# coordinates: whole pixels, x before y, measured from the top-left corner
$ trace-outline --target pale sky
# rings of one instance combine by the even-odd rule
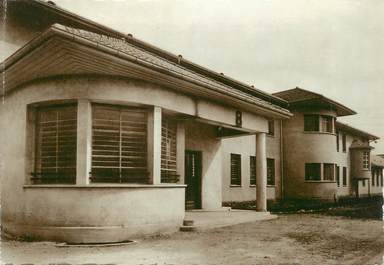
[[[185,58],[271,93],[292,88],[297,86],[322,94],[347,106],[358,112],[357,115],[338,119],[343,122],[383,138],[375,146],[374,153],[384,153],[384,0],[230,0],[114,0],[53,0],[60,6],[85,17],[125,33],[131,33],[136,37]]]

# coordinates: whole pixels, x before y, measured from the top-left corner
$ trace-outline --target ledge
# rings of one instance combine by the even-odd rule
[[[159,184],[155,185],[137,184],[101,184],[79,185],[66,185],[60,184],[56,185],[52,184],[49,184],[45,185],[24,185],[23,188],[26,189],[33,188],[56,188],[83,189],[104,188],[149,188],[147,189],[156,188],[184,188],[188,186],[184,184]]]
[[[336,136],[336,133],[323,132],[317,131],[303,131],[303,134],[312,134],[327,135],[331,135]]]
[[[304,182],[307,183],[336,183],[336,181],[325,181],[321,180],[319,181],[311,180],[313,181],[309,180]]]
[[[231,189],[232,187],[236,188],[237,187],[238,188],[243,186],[241,185],[230,185]]]

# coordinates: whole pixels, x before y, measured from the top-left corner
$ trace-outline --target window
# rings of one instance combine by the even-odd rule
[[[371,173],[371,180],[372,186],[375,186],[376,170],[375,168],[372,168]]]
[[[176,153],[177,147],[176,143],[177,131],[177,123],[169,118],[163,115],[162,120],[162,130],[161,153],[161,183],[175,183],[179,181],[179,176],[177,175],[176,158]]]
[[[382,174],[383,172],[381,168],[379,169],[378,169],[377,173],[376,177],[377,175],[376,181],[376,185],[379,186],[381,185],[382,187],[382,181],[381,177],[382,179]]]
[[[336,176],[337,186],[340,187],[340,168],[337,164],[336,166]]]
[[[274,120],[269,120],[268,123],[268,135],[273,136],[274,136],[275,132],[274,131]]]
[[[321,179],[321,164],[319,163],[306,163],[305,166],[305,180],[312,181],[312,180],[316,181],[320,181]]]
[[[342,150],[345,154],[346,150],[346,134],[343,133],[342,136]]]
[[[321,116],[321,131],[324,132],[333,133],[333,117],[329,116]]]
[[[304,131],[314,131],[318,132],[319,130],[319,115],[304,115]]]
[[[334,164],[326,163],[324,163],[323,168],[323,180],[330,181],[334,181]]]
[[[340,148],[338,147],[340,147],[339,144],[339,139],[340,141],[339,136],[339,132],[336,132],[336,148],[338,153]]]
[[[44,107],[36,109],[36,132],[35,169],[32,179],[34,184],[52,184],[57,183],[74,184],[76,180],[76,159],[77,137],[77,106],[60,106]]]
[[[273,159],[268,158],[267,161],[267,185],[275,185],[275,160]]]
[[[381,182],[380,186],[383,187],[383,171],[384,170],[380,169],[380,184]]]
[[[347,168],[345,167],[343,167],[343,186],[347,186]]]
[[[256,157],[254,156],[250,156],[250,185],[256,185]]]
[[[92,108],[92,182],[133,183],[148,183],[147,162],[147,111],[144,109],[133,107],[114,106],[94,104]]]
[[[363,154],[363,169],[369,169],[370,164],[369,161],[369,153],[368,151],[364,151]]]
[[[231,185],[236,185],[240,186],[241,184],[241,155],[239,154],[231,154]]]
[[[367,181],[363,180],[362,181],[362,186],[365,187],[366,185],[365,181],[366,182]]]

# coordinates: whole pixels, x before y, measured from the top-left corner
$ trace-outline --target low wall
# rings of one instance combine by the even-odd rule
[[[117,242],[127,240],[145,235],[174,232],[178,230],[185,216],[184,203],[185,185],[159,185],[155,186],[139,185],[125,185],[113,186],[109,185],[77,186],[62,185],[58,186],[35,186],[24,186],[23,208],[17,209],[17,220],[4,220],[3,225],[4,231],[16,236],[27,236],[39,240],[65,241],[79,243],[102,242]]]

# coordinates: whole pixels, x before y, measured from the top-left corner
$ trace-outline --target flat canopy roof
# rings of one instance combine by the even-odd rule
[[[289,102],[289,106],[294,107],[308,107],[312,108],[317,106],[334,109],[337,113],[338,116],[343,116],[352,115],[356,114],[356,112],[345,106],[324,96],[320,94],[297,87],[296,88],[283,91],[272,94]]]
[[[136,78],[165,85],[182,92],[204,97],[234,106],[240,107],[267,117],[284,118],[290,117],[291,113],[286,109],[269,101],[264,100],[253,94],[238,89],[205,75],[199,73],[129,43],[125,40],[96,33],[55,24],[46,31],[31,41],[4,61],[4,68],[0,71],[5,73],[5,93],[8,93],[23,83],[37,79],[56,76],[69,75],[87,75],[94,74]]]

